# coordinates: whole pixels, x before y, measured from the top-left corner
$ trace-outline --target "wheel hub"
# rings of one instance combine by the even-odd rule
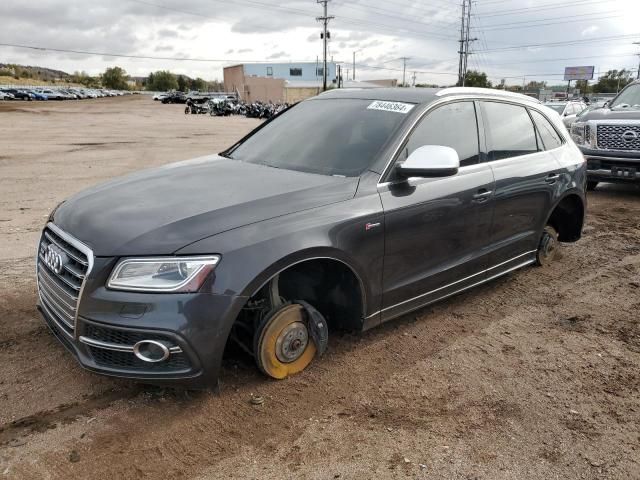
[[[288,325],[281,332],[276,341],[276,355],[279,361],[286,363],[291,363],[298,359],[304,352],[307,346],[309,338],[307,328],[305,324],[301,322],[295,322]]]
[[[544,240],[543,239],[542,252],[544,257],[547,258],[551,257],[554,253],[556,248],[556,239],[550,235],[546,233]]]

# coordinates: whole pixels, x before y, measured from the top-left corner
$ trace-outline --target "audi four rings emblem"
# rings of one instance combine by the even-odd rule
[[[48,244],[44,249],[43,256],[44,254],[44,263],[52,270],[57,274],[61,274],[63,270],[65,264],[68,259],[66,255],[60,248],[52,244]]]
[[[622,135],[623,140],[630,142],[635,140],[638,138],[638,134],[635,132],[631,130],[625,131]]]

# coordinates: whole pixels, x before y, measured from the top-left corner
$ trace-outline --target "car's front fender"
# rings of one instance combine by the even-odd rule
[[[212,293],[228,295],[251,296],[274,275],[292,265],[312,258],[328,258],[337,260],[348,266],[360,280],[364,298],[364,313],[378,310],[380,305],[384,243],[384,225],[379,196],[376,194],[276,218],[252,224],[215,235],[190,245],[175,253],[180,255],[209,254],[221,254],[222,258],[215,271],[215,278],[211,285]]]

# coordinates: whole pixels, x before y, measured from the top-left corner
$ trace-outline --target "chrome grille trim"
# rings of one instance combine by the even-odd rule
[[[43,231],[38,247],[36,266],[36,274],[38,294],[42,307],[51,319],[68,337],[74,337],[79,308],[85,283],[93,267],[94,259],[92,250],[87,246],[62,230],[52,223],[48,223]],[[63,271],[59,274],[53,271],[44,261],[41,249],[48,244],[54,244],[66,254],[71,262],[65,265]]]

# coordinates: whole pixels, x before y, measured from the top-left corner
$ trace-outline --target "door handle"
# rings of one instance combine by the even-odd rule
[[[545,181],[548,183],[555,183],[560,178],[560,174],[556,173],[549,173],[545,179]]]
[[[477,203],[481,203],[487,201],[489,197],[493,194],[493,191],[484,189],[482,189],[472,196],[472,200]]]

